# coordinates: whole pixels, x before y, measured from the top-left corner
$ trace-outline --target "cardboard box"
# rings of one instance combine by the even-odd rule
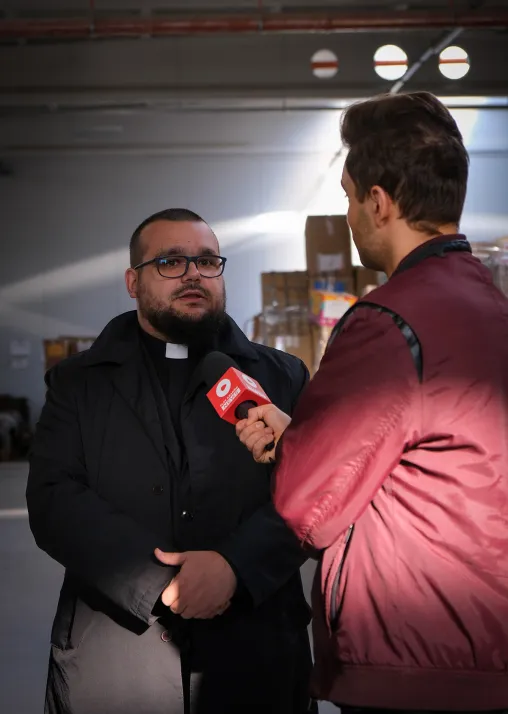
[[[307,268],[311,278],[325,274],[352,276],[352,256],[350,231],[346,216],[340,215],[337,216],[309,216],[306,221],[305,232]]]
[[[372,290],[379,286],[382,282],[384,274],[380,272],[362,267],[357,267],[354,269],[355,281],[354,293],[359,297],[362,297]]]
[[[49,339],[43,340],[45,359],[45,370],[47,371],[59,362],[71,355],[76,354],[91,347],[96,338],[88,337],[61,336],[55,339]]]
[[[358,299],[353,294],[332,292],[323,290],[313,290],[310,294],[310,300],[311,304],[310,317],[312,321],[321,326],[334,326]]]
[[[314,360],[313,369],[311,373],[313,375],[318,370],[333,330],[333,326],[325,326],[313,325]]]
[[[79,353],[88,349],[92,346],[96,338],[94,337],[66,337],[68,345],[68,356]]]
[[[250,340],[254,342],[262,342],[262,314],[258,314],[249,320],[247,324],[251,325],[250,334],[248,330],[245,331]]]
[[[293,272],[270,272],[261,274],[262,290],[262,305],[264,310],[267,307],[276,306],[283,309],[292,306],[306,306],[308,301],[309,279],[307,271],[295,271]]]
[[[323,290],[331,292],[340,292],[356,295],[355,277],[353,272],[351,275],[343,275],[331,274],[327,276],[316,276],[314,279],[310,280],[309,293],[315,290]]]
[[[61,339],[54,339],[52,340],[43,340],[45,360],[45,371],[46,371],[68,356],[68,346],[66,341]]]
[[[290,339],[286,340],[285,351],[301,359],[307,367],[312,376],[314,369],[314,339],[312,330],[309,324],[304,334],[294,336],[290,336]]]
[[[311,324],[307,323],[302,326],[301,334],[270,334],[262,343],[293,355],[301,359],[307,367],[312,376],[314,372],[315,362],[315,332]]]

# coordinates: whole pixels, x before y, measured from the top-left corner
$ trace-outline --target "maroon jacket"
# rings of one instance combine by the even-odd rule
[[[314,588],[315,696],[344,705],[387,708],[455,710],[485,710],[508,708],[508,301],[493,284],[489,272],[472,254],[462,235],[431,240],[408,256],[387,283],[357,303],[340,325],[319,370],[300,401],[293,422],[282,439],[275,494],[275,506],[304,543],[323,552]]]

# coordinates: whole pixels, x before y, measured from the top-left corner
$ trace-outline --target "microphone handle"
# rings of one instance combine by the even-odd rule
[[[248,414],[249,410],[258,406],[253,400],[247,400],[238,405],[235,411],[235,417],[241,420],[248,418]],[[271,443],[265,446],[264,451],[268,452],[274,449],[275,445],[275,441],[272,441]],[[261,420],[266,425],[265,420]]]

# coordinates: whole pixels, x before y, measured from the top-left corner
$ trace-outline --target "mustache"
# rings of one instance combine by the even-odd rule
[[[179,289],[173,293],[172,298],[177,298],[184,294],[188,292],[197,292],[208,298],[210,297],[210,293],[204,288],[199,284],[189,284]]]

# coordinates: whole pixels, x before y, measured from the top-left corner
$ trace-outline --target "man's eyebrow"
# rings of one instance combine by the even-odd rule
[[[186,253],[185,252],[182,248],[178,247],[171,247],[173,248],[164,249],[160,249],[157,253],[155,257],[159,258],[160,257],[164,257],[174,255],[183,255]]]
[[[182,256],[186,255],[186,251],[182,248],[177,246],[166,249],[162,249],[157,253],[155,257],[157,258],[169,256],[176,256],[174,255]],[[219,256],[218,252],[208,247],[200,248],[197,255],[202,255]]]

